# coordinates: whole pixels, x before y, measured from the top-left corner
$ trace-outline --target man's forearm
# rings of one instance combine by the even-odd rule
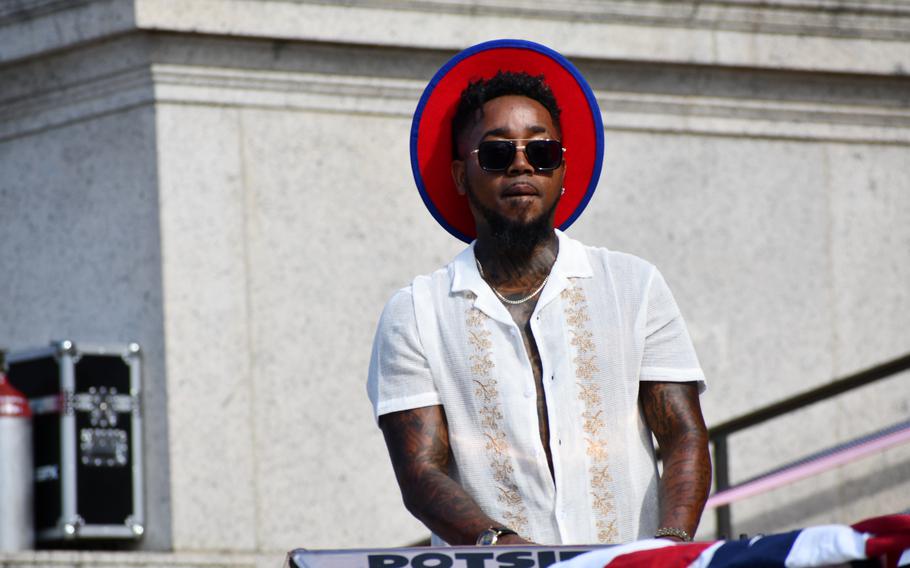
[[[660,447],[663,463],[663,471],[659,484],[659,528],[683,529],[690,537],[694,535],[710,489],[711,471],[707,432],[698,401],[697,385],[692,383],[647,382],[641,384],[640,395],[645,418]]]
[[[659,527],[679,528],[685,530],[690,536],[694,536],[710,489],[711,477],[711,467],[706,434],[695,431],[680,434],[679,438],[667,446],[661,445],[661,450],[663,461],[663,472],[659,485]]]
[[[487,516],[460,484],[450,477],[448,473],[451,459],[445,415],[440,406],[433,406],[392,413],[381,417],[380,422],[404,502],[408,510],[431,530],[451,545],[474,544],[481,531],[501,524]],[[511,539],[504,539],[503,542],[514,541],[514,534]]]
[[[452,545],[467,545],[474,544],[479,534],[484,530],[500,524],[488,517],[459,484],[445,473],[438,470],[426,470],[401,484],[404,501],[408,510],[436,534]]]

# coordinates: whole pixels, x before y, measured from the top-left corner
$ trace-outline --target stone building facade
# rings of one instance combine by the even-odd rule
[[[274,565],[290,547],[324,548],[403,545],[426,537],[426,530],[405,512],[363,388],[372,335],[382,305],[395,289],[445,263],[462,248],[426,212],[411,179],[408,151],[410,119],[422,89],[439,65],[465,46],[502,36],[538,41],[563,52],[589,77],[603,112],[607,152],[599,190],[569,234],[586,242],[640,255],[660,266],[686,316],[710,384],[702,403],[710,425],[910,351],[910,7],[901,1],[795,0],[682,1],[572,0],[561,2],[438,0],[15,0],[0,7],[0,344],[13,348],[41,345],[54,338],[93,341],[137,341],[144,347],[147,532],[136,561],[164,565]],[[741,532],[767,532],[813,523],[844,521],[910,508],[910,448],[898,448],[734,506],[734,526]],[[733,482],[900,420],[910,414],[910,376],[906,373],[731,438]],[[37,555],[48,563],[68,563],[73,556],[58,552]],[[700,535],[710,537],[714,522],[707,514]]]

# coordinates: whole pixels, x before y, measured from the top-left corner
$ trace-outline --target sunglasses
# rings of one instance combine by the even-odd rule
[[[525,145],[519,147],[516,143],[524,140],[494,140],[481,142],[471,153],[476,154],[480,167],[487,172],[502,172],[508,169],[514,160],[517,151],[523,151],[529,164],[537,171],[543,172],[552,171],[560,167],[563,161],[563,154],[566,150],[562,146],[561,141],[548,139],[535,139],[527,141]]]

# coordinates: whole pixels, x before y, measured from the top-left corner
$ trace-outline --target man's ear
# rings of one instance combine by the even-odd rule
[[[451,164],[451,173],[457,192],[462,196],[466,195],[467,190],[466,175],[466,164],[464,160],[453,160]]]

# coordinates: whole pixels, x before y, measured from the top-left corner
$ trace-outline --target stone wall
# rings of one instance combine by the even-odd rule
[[[545,43],[565,53],[590,78],[603,112],[607,147],[600,189],[569,234],[584,241],[638,254],[660,266],[686,316],[711,387],[702,400],[709,425],[910,351],[910,107],[906,62],[910,60],[910,10],[895,2],[676,2],[572,1],[548,9],[516,0],[494,2],[362,0],[343,3],[266,0],[18,1],[0,10],[0,343],[13,348],[45,344],[50,338],[140,342],[145,350],[148,532],[140,548],[189,554],[224,552],[276,561],[291,547],[397,546],[420,540],[427,532],[405,512],[363,389],[372,333],[383,303],[396,288],[448,261],[461,248],[425,211],[411,180],[408,152],[409,120],[426,80],[458,49],[494,37],[520,37]],[[811,523],[849,521],[910,507],[910,448],[894,450],[733,507],[737,531],[768,532]],[[733,482],[905,418],[910,410],[906,374],[731,438]],[[708,537],[714,523],[707,515],[700,534]]]

